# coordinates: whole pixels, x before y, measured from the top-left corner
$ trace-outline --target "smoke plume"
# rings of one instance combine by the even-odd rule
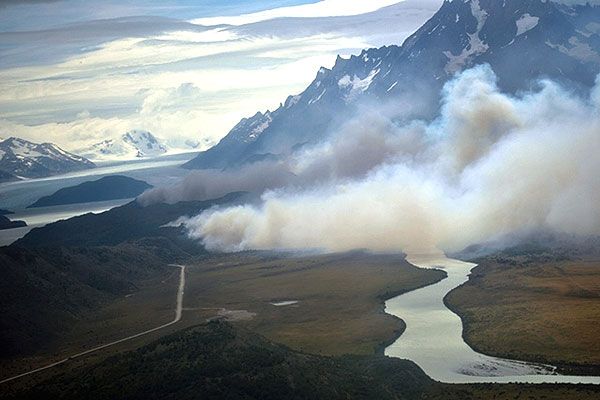
[[[256,172],[256,183],[244,178],[238,184],[264,191],[260,205],[245,205],[207,211],[184,222],[191,237],[201,240],[209,249],[227,251],[282,248],[338,251],[358,249],[417,252],[435,248],[450,251],[497,236],[523,230],[541,228],[576,234],[600,234],[600,82],[588,98],[581,98],[552,82],[542,80],[537,91],[513,96],[502,93],[497,89],[495,76],[488,66],[478,66],[459,75],[443,89],[440,116],[431,123],[415,121],[399,126],[374,109],[366,111],[343,127],[332,139],[281,162],[255,166],[256,171],[277,170],[276,178]],[[257,185],[259,175],[265,175],[270,184]],[[220,191],[232,191],[234,186],[228,184]]]

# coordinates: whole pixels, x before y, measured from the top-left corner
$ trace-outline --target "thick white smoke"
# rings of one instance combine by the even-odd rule
[[[227,251],[250,249],[309,248],[336,251],[355,249],[425,251],[434,248],[453,250],[500,235],[522,230],[544,228],[579,234],[600,234],[600,83],[589,99],[582,99],[550,82],[542,82],[538,91],[515,97],[498,92],[493,72],[486,66],[480,66],[463,73],[445,87],[440,117],[428,125],[415,121],[399,128],[376,112],[366,113],[342,129],[342,133],[330,141],[308,151],[285,164],[295,176],[294,184],[278,184],[279,190],[265,192],[261,206],[248,205],[208,211],[185,222],[191,236],[200,239],[209,249]]]

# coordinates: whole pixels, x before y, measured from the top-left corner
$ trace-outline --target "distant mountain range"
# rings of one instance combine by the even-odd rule
[[[85,158],[66,151],[54,144],[50,143],[37,144],[20,138],[12,137],[0,142],[0,182],[25,178],[40,178],[58,174],[93,168],[95,164]]]
[[[51,195],[43,197],[38,200],[26,208],[33,208],[59,205],[83,203],[103,201],[132,198],[136,197],[153,186],[143,181],[120,175],[107,176],[94,181],[85,182],[75,186],[63,188]]]
[[[530,88],[538,78],[549,78],[567,85],[575,90],[589,90],[600,70],[600,6],[582,5],[570,6],[544,0],[446,0],[438,12],[400,46],[395,45],[366,50],[348,59],[338,58],[333,69],[321,68],[313,82],[299,95],[291,96],[275,111],[259,112],[251,117],[243,119],[214,147],[201,153],[183,166],[192,169],[221,168],[262,159],[264,155],[279,156],[288,154],[304,144],[318,142],[342,122],[357,113],[361,104],[393,104],[404,109],[404,118],[433,118],[439,106],[439,94],[444,84],[458,72],[478,64],[488,63],[498,76],[499,88],[511,93]]]
[[[120,159],[125,160],[156,157],[164,154],[168,151],[167,146],[150,132],[142,130],[131,130],[117,139],[108,139],[81,150],[78,152],[89,158],[95,160],[116,160]]]

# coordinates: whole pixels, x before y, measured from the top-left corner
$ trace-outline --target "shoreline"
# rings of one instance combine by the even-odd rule
[[[436,255],[406,260],[418,267],[428,269],[443,269],[448,272],[449,280],[430,287],[398,296],[387,303],[388,313],[402,318],[408,326],[403,335],[384,351],[386,355],[413,361],[429,376],[436,381],[452,384],[507,383],[540,384],[548,383],[583,384],[600,384],[600,376],[592,375],[572,375],[556,374],[556,367],[552,365],[525,362],[510,358],[492,357],[478,352],[463,339],[463,326],[461,317],[446,305],[445,296],[468,281],[471,270],[477,265]]]
[[[504,353],[500,350],[496,351],[487,351],[482,349],[466,335],[466,327],[471,323],[466,317],[464,311],[458,306],[452,304],[448,299],[451,294],[468,284],[470,280],[471,273],[469,273],[469,279],[446,294],[443,298],[443,302],[446,307],[460,318],[462,325],[462,332],[461,337],[466,344],[476,352],[490,357],[494,357],[508,359],[525,363],[552,365],[558,375],[567,375],[588,376],[593,377],[600,376],[600,365],[585,365],[563,361],[555,361],[549,360],[543,357],[526,357],[520,358],[508,353]],[[481,265],[477,264],[471,271]]]
[[[374,354],[378,356],[385,356],[385,350],[399,339],[405,331],[407,327],[406,323],[402,318],[387,312],[386,309],[386,302],[394,298],[402,295],[411,292],[436,284],[448,278],[447,272],[441,269],[436,269],[439,271],[444,273],[444,276],[440,279],[434,282],[424,284],[409,290],[404,290],[392,292],[386,292],[385,294],[377,296],[380,301],[378,314],[384,314],[394,318],[400,323],[400,328],[394,331],[394,336],[390,339],[381,341],[375,348]],[[417,268],[423,268],[410,264]]]

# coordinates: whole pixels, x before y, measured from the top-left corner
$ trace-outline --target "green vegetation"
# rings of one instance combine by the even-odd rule
[[[545,399],[577,400],[597,398],[600,389],[591,386],[547,385],[447,385],[434,382],[415,365],[408,361],[380,356],[354,356],[332,357],[313,355],[291,350],[287,347],[273,343],[245,329],[222,322],[212,322],[184,330],[161,339],[132,352],[121,354],[89,367],[69,371],[55,378],[24,390],[9,385],[4,387],[3,397],[25,399],[128,399],[258,399],[266,400],[293,399],[444,399],[448,400],[489,399]]]
[[[0,285],[0,353],[4,359],[34,354],[43,347],[63,337],[77,324],[93,312],[112,303],[124,295],[135,292],[144,281],[166,275],[171,269],[166,265],[188,259],[192,256],[206,253],[202,247],[187,238],[179,227],[161,227],[182,215],[196,213],[216,204],[234,199],[237,195],[231,195],[219,200],[143,207],[134,202],[101,214],[88,214],[36,228],[11,246],[0,248],[0,272],[3,276]]]
[[[487,257],[480,260],[467,283],[449,293],[445,300],[449,307],[463,318],[465,340],[472,346],[483,353],[516,359],[551,363],[559,366],[563,372],[586,374],[600,374],[600,342],[598,338],[598,322],[600,318],[600,262],[596,259],[569,260],[567,254],[562,251],[558,254],[545,251],[531,253],[515,250]]]
[[[3,358],[28,354],[59,337],[75,323],[93,310],[120,296],[136,291],[139,282],[157,276],[165,275],[168,269],[165,262],[166,251],[162,248],[155,248],[137,243],[131,243],[110,247],[105,247],[70,249],[66,248],[44,249],[26,249],[15,247],[7,247],[0,249],[0,272],[3,278],[0,283],[0,352]],[[173,251],[171,255],[175,258],[180,255]]]

